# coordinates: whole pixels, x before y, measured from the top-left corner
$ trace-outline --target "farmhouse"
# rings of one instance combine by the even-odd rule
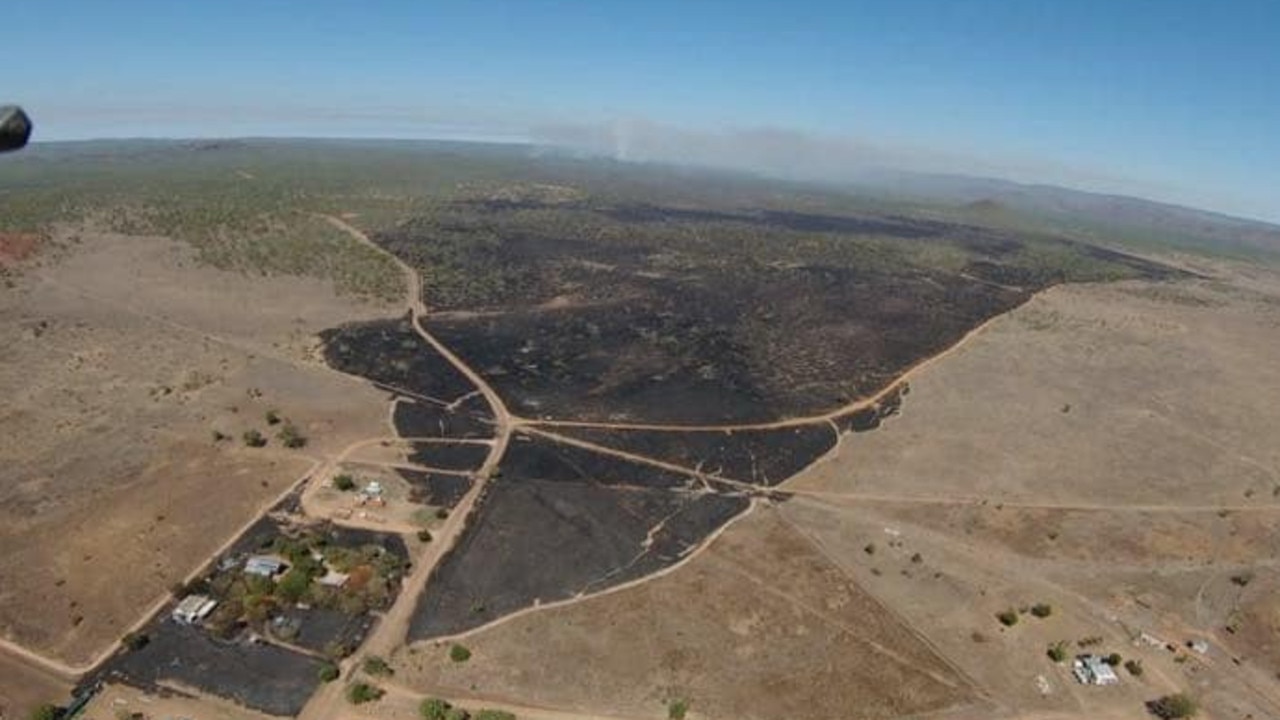
[[[1104,686],[1118,683],[1119,679],[1113,668],[1100,657],[1095,655],[1082,655],[1073,662],[1073,673],[1080,684]]]
[[[272,578],[279,574],[287,567],[287,563],[283,559],[278,556],[270,555],[260,555],[249,557],[245,564],[245,571],[247,574],[270,578]]]
[[[217,601],[205,595],[190,595],[183,599],[173,610],[171,614],[172,619],[179,623],[186,625],[196,624],[208,616],[217,605]]]

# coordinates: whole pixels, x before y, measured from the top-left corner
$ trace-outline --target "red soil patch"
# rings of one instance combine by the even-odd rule
[[[10,267],[33,254],[36,248],[43,238],[37,233],[6,233],[0,232],[0,266]]]

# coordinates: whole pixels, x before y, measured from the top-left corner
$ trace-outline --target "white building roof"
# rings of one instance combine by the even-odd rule
[[[1100,657],[1095,655],[1086,655],[1076,659],[1073,665],[1073,673],[1079,682],[1083,684],[1102,685],[1110,685],[1118,682],[1119,678],[1114,669]]]
[[[267,555],[249,557],[245,565],[245,573],[270,577],[279,573],[287,564],[283,559],[277,556]]]
[[[173,610],[172,617],[180,622],[191,623],[201,620],[208,616],[217,605],[217,601],[205,595],[190,595],[183,599]]]

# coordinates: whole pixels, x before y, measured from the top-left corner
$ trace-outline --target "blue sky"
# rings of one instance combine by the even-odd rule
[[[715,134],[728,149],[768,131],[845,151],[852,165],[867,159],[931,170],[993,174],[1147,196],[1280,221],[1280,3],[1273,0],[970,0],[610,1],[471,0],[398,2],[227,0],[218,2],[45,0],[12,4],[0,29],[9,59],[1,100],[24,103],[35,117],[40,139],[135,136],[283,135],[529,138],[556,127],[561,138],[642,126],[652,146],[671,133],[674,146]]]

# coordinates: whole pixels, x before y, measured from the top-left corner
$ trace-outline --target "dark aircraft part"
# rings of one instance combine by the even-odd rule
[[[20,107],[14,106],[0,106],[0,153],[20,149],[26,145],[32,132],[32,124],[30,119]]]

